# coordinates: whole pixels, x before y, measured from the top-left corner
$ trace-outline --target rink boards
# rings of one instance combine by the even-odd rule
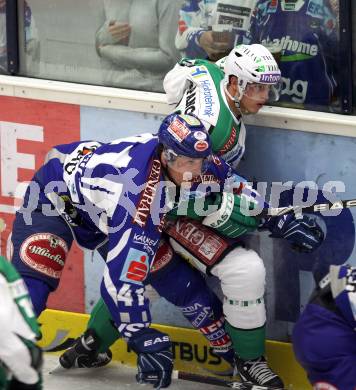
[[[206,340],[199,332],[193,329],[159,325],[155,324],[154,327],[169,334],[173,343],[173,351],[175,359],[175,369],[189,372],[206,374],[207,370],[211,372],[222,372],[228,368],[227,364],[222,362],[221,359],[211,353]],[[88,314],[82,314],[48,309],[41,315],[40,320],[43,337],[39,344],[47,351],[56,351],[61,344],[65,345],[70,339],[78,337],[85,329],[88,318]],[[306,390],[311,389],[304,372],[295,359],[293,353],[291,344],[287,343],[272,341],[267,341],[267,357],[272,367],[283,379],[287,388],[295,390]],[[113,359],[122,363],[134,366],[136,363],[136,354],[132,352],[128,351],[126,343],[122,340],[118,340],[112,348],[113,355]]]

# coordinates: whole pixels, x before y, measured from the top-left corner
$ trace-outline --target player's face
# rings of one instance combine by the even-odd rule
[[[202,174],[203,164],[204,159],[198,158],[191,158],[183,156],[178,156],[175,161],[171,162],[167,165],[167,169],[170,176],[176,185],[181,185],[183,181],[191,180],[192,179],[198,177]]]
[[[258,112],[263,106],[267,101],[270,93],[271,85],[261,84],[247,84],[244,94],[240,102],[242,111],[246,111],[253,114]]]

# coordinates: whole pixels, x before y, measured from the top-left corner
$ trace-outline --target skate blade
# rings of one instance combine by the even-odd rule
[[[65,368],[60,364],[59,363],[56,367],[49,371],[49,374],[60,374],[66,372],[68,372],[68,369]]]

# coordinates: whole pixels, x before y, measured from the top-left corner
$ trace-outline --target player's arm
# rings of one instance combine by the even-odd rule
[[[163,81],[163,87],[166,94],[167,103],[177,105],[181,100],[190,83],[189,79],[189,75],[191,71],[191,66],[193,66],[196,60],[183,59],[175,65],[166,75]]]
[[[202,25],[204,14],[204,2],[197,0],[188,0],[190,1],[185,1],[179,13],[178,31],[176,37],[175,44],[178,50],[184,51],[186,56],[190,58],[206,58],[206,52],[202,48],[199,41],[201,36],[208,29],[202,27]]]

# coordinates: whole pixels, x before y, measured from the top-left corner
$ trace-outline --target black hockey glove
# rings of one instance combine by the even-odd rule
[[[138,383],[151,383],[155,389],[164,388],[170,386],[173,367],[173,355],[171,349],[171,342],[168,335],[160,332],[152,328],[146,328],[134,334],[128,343],[129,347],[138,355],[137,361],[138,373],[136,376]]]
[[[289,214],[278,217],[272,217],[262,226],[268,228],[272,234],[269,236],[273,237],[286,239],[291,245],[293,249],[299,252],[308,253],[312,252],[320,246],[324,239],[324,234],[320,226],[316,223],[315,219],[304,215],[296,219],[294,215]]]

